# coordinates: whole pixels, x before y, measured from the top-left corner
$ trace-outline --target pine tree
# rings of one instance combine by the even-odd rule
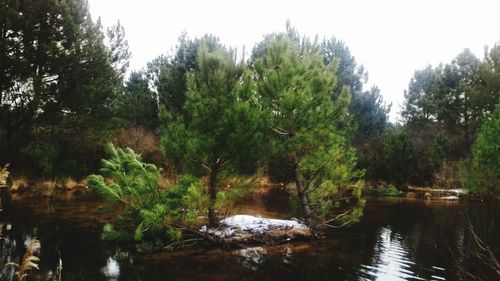
[[[105,224],[101,238],[105,240],[132,240],[136,242],[139,250],[144,251],[149,251],[159,248],[164,248],[165,243],[174,244],[182,238],[182,229],[189,229],[183,224],[188,224],[197,220],[200,209],[206,207],[208,199],[199,180],[191,177],[182,177],[176,184],[166,188],[158,183],[161,170],[152,164],[142,162],[141,157],[129,148],[125,149],[116,148],[111,144],[108,148],[109,158],[102,161],[102,166],[100,170],[101,175],[89,175],[88,180],[89,186],[109,202],[118,202],[123,205],[124,209],[119,218],[130,223],[125,225],[119,225]],[[130,226],[134,227],[134,233],[130,233]]]
[[[337,65],[333,63],[325,68],[318,44],[305,38],[298,42],[289,36],[294,32],[286,34],[277,34],[267,39],[264,45],[258,45],[260,57],[254,57],[254,67],[256,71],[257,91],[267,113],[268,126],[274,137],[272,143],[277,154],[284,155],[291,168],[302,215],[305,221],[311,225],[314,219],[323,220],[350,204],[345,214],[353,215],[349,219],[347,215],[342,218],[345,222],[357,219],[360,209],[350,208],[358,203],[361,193],[361,184],[358,180],[362,173],[355,168],[356,158],[353,150],[349,148],[342,133],[335,129],[346,119],[350,93],[345,89],[335,100],[331,97],[336,80],[335,73]]]
[[[467,176],[467,184],[469,189],[473,194],[482,198],[494,197],[500,195],[500,145],[499,141],[500,135],[500,106],[498,106],[491,119],[485,121],[480,129],[478,136],[472,148],[471,168]]]
[[[222,47],[218,38],[212,35],[205,35],[200,38],[191,39],[184,33],[179,37],[177,47],[174,55],[165,61],[161,57],[151,63],[152,70],[160,66],[160,72],[158,73],[157,80],[155,87],[158,92],[159,105],[166,107],[171,113],[184,115],[186,118],[186,113],[184,109],[188,87],[188,76],[189,72],[197,70],[198,67],[197,58],[201,46],[205,46],[210,51],[214,51]]]
[[[198,51],[198,68],[188,78],[188,91],[184,108],[187,118],[163,110],[161,121],[165,126],[163,130],[162,146],[168,156],[175,157],[194,164],[195,172],[205,171],[208,175],[208,190],[210,197],[210,202],[208,210],[209,224],[213,225],[217,223],[215,205],[218,189],[219,175],[231,167],[237,167],[258,155],[260,132],[260,117],[258,108],[255,101],[251,78],[247,72],[242,62],[237,62],[233,51],[221,49],[211,52],[205,46]]]
[[[157,129],[158,121],[158,107],[157,102],[153,93],[149,88],[148,82],[144,76],[144,74],[140,72],[132,72],[126,84],[123,92],[118,97],[118,108],[117,110],[118,116],[126,126],[143,127],[153,130]]]
[[[384,149],[384,161],[386,166],[387,172],[390,176],[391,180],[399,187],[408,182],[412,170],[415,166],[415,162],[414,145],[411,139],[403,132],[394,132],[389,137]]]
[[[110,59],[113,67],[115,71],[120,78],[123,78],[128,68],[131,55],[129,49],[128,42],[125,37],[125,32],[124,27],[120,24],[120,20],[114,25],[107,29],[107,33],[106,33],[108,41],[107,43],[110,54]]]

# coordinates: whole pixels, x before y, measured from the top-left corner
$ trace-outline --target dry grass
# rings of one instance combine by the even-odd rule
[[[41,247],[39,240],[34,239],[30,241],[30,242],[23,257],[20,264],[14,263],[9,263],[5,266],[12,266],[18,269],[14,274],[19,281],[24,281],[28,277],[29,273],[32,269],[39,269],[39,264],[38,266],[39,259],[36,255]]]
[[[20,191],[28,187],[29,185],[29,181],[26,177],[20,176],[22,177],[14,178],[13,178],[11,187],[10,188],[11,191]]]
[[[9,172],[8,170],[9,164],[5,164],[1,169],[0,167],[0,186],[2,186],[6,185],[6,182],[9,176]]]
[[[175,177],[178,171],[177,167],[161,152],[159,142],[159,137],[152,131],[148,129],[140,127],[133,127],[129,128],[123,128],[116,131],[112,142],[116,147],[125,148],[130,148],[140,155],[145,162],[152,163],[163,168],[163,173],[171,178]]]
[[[162,189],[166,189],[175,184],[176,179],[164,174],[162,174],[158,179],[158,186]]]
[[[62,184],[64,188],[68,190],[72,190],[76,188],[79,184],[74,179],[70,178],[65,178],[67,179],[64,179]]]
[[[33,182],[28,181],[28,179],[24,177],[20,177],[14,179],[9,190],[17,197],[51,197],[49,198],[60,196],[67,199],[67,196],[79,195],[88,193],[88,186],[86,180],[77,181],[70,177],[59,179],[45,180]]]
[[[46,180],[48,181],[43,181],[36,185],[37,186],[36,189],[40,196],[47,197],[52,197],[55,193],[58,188],[58,184],[56,181],[52,181]]]

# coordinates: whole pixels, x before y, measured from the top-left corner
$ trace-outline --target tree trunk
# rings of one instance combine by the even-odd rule
[[[311,210],[308,201],[307,193],[304,189],[304,187],[298,170],[298,166],[296,164],[293,171],[294,175],[294,180],[295,182],[301,208],[302,214],[306,224],[310,225],[312,222]]]
[[[217,192],[217,185],[218,167],[212,167],[210,172],[209,185],[208,189],[209,193],[209,198],[208,219],[208,227],[212,227],[216,226],[218,222],[217,217],[215,213],[215,204]]]

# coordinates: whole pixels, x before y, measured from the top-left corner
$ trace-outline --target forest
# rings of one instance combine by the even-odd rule
[[[43,1],[0,0],[0,151],[0,184],[6,192],[30,193],[37,197],[51,196],[59,190],[88,189],[102,198],[115,217],[102,226],[101,238],[108,241],[132,242],[138,252],[147,252],[183,247],[188,241],[197,239],[224,247],[241,247],[241,240],[229,241],[209,231],[219,227],[221,219],[228,216],[242,200],[271,186],[286,192],[292,215],[315,233],[350,226],[362,220],[369,195],[386,195],[429,198],[438,190],[443,193],[458,192],[460,200],[490,204],[500,197],[500,43],[485,47],[484,57],[477,57],[466,48],[451,61],[415,70],[406,90],[402,109],[385,102],[377,85],[368,85],[368,73],[342,40],[335,37],[321,39],[301,33],[288,22],[282,32],[268,34],[247,54],[223,44],[215,33],[193,38],[187,33],[180,34],[175,48],[146,63],[141,70],[129,70],[130,52],[124,27],[119,22],[104,30],[99,19],[93,19],[85,0]],[[390,110],[401,112],[397,122],[389,122]],[[279,234],[279,239],[307,235],[302,233]],[[253,239],[263,244],[277,238],[264,236]]]

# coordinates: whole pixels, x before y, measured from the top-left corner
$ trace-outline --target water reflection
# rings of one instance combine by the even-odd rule
[[[239,256],[238,259],[240,264],[244,267],[251,270],[256,271],[258,270],[260,265],[264,263],[265,259],[264,255],[268,253],[267,252],[264,248],[260,247],[249,247],[251,248],[247,248],[236,251],[234,252]]]
[[[283,262],[286,264],[292,264],[293,262],[293,251],[291,247],[286,247],[286,249],[283,255]]]
[[[103,268],[103,272],[107,279],[107,280],[112,281],[117,281],[120,273],[120,267],[118,262],[113,257],[109,257],[107,261],[106,266]]]
[[[415,275],[411,268],[416,264],[408,258],[409,249],[403,244],[402,237],[397,233],[393,233],[389,227],[384,227],[380,229],[374,251],[374,258],[372,261],[371,265],[362,265],[361,272],[373,277],[377,280],[425,280],[425,279]]]
[[[498,232],[500,209],[498,205],[478,205],[473,208],[467,205],[435,205],[426,203],[387,201],[368,201],[363,220],[350,228],[336,229],[318,241],[250,248],[234,251],[225,249],[197,247],[146,255],[130,251],[130,247],[105,243],[99,238],[104,219],[95,209],[99,202],[91,201],[72,201],[44,204],[34,201],[13,204],[0,213],[0,229],[3,238],[0,242],[0,265],[21,259],[29,240],[36,237],[42,244],[40,255],[40,271],[34,271],[28,280],[62,280],[66,281],[89,280],[103,281],[108,280],[133,281],[164,280],[238,280],[242,281],[329,280],[467,280],[466,271],[470,270],[470,254],[466,250],[471,241],[460,214],[468,207],[473,221],[485,220],[488,231],[484,237],[490,237],[489,243],[499,254]],[[47,204],[55,208],[50,213],[46,212]],[[452,259],[448,254],[450,250],[455,253]],[[4,271],[4,277],[12,273]]]

